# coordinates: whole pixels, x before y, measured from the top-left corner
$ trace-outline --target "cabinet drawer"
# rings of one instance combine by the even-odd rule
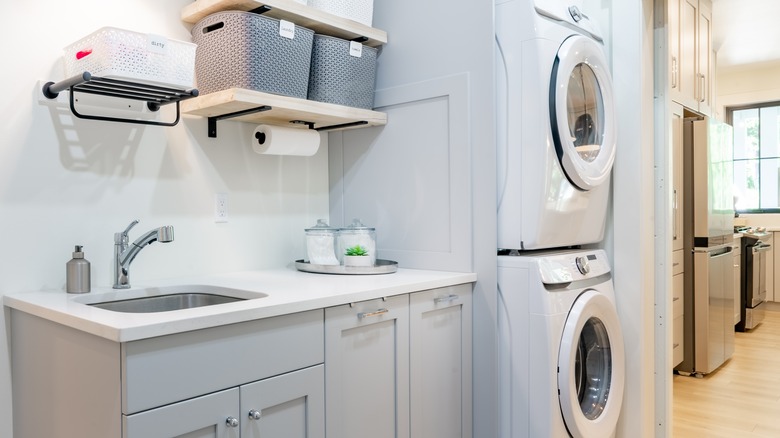
[[[324,332],[323,309],[299,313],[124,343],[121,347],[122,364],[122,412],[129,414],[228,388],[324,362]]]
[[[682,316],[684,312],[684,274],[680,274],[672,276],[672,317],[675,318]]]
[[[681,316],[674,318],[673,323],[672,359],[673,361],[672,366],[674,367],[680,364],[683,360],[684,346],[684,316]]]
[[[684,250],[672,251],[672,275],[680,274],[684,272]]]

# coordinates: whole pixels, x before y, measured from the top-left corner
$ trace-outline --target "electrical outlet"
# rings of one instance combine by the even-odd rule
[[[217,193],[215,196],[215,223],[224,223],[228,222],[228,194],[224,193]]]

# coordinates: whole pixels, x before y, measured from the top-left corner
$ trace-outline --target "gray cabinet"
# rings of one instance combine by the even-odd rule
[[[203,437],[236,438],[296,437],[322,438],[324,434],[323,309],[310,311],[123,343],[117,343],[15,310],[11,311],[14,406],[14,434],[15,438],[62,437],[96,438]],[[46,421],[40,421],[41,406],[48,407],[54,414]],[[249,413],[254,410],[260,414],[251,419]]]
[[[410,378],[411,438],[466,438],[472,436],[472,353],[472,302],[471,285],[462,285],[410,294]]]
[[[140,413],[123,417],[123,438],[239,438],[238,418],[240,418],[239,409],[238,389],[233,389],[223,391]]]
[[[241,438],[325,438],[324,381],[324,365],[318,365],[309,368],[274,377],[240,387],[241,426]]]
[[[15,438],[62,437],[97,438],[325,438],[472,438],[472,334],[471,283],[385,298],[128,342],[118,343],[13,309],[10,313]],[[47,410],[47,421],[41,421],[41,407]]]
[[[317,365],[235,388],[123,417],[123,437],[128,438],[262,438],[324,438],[324,378],[323,365]]]
[[[472,434],[472,320],[471,285],[467,284],[329,308],[325,312],[326,395],[327,411],[326,425],[328,437],[358,438],[470,438]]]
[[[325,315],[326,402],[327,406],[326,427],[327,436],[333,438],[409,438],[409,295],[401,295],[387,298],[327,308]]]

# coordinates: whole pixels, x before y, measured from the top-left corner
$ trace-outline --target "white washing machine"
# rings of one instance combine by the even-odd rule
[[[615,305],[609,263],[603,250],[573,250],[552,252],[531,252],[518,256],[498,256],[498,297],[500,404],[500,438],[557,438],[561,437],[602,438],[614,436],[622,404],[625,373],[624,345]]]
[[[498,186],[498,248],[528,250],[571,246],[598,242],[603,239],[610,188],[610,177],[616,149],[616,123],[611,79],[602,41],[596,26],[571,0],[496,0],[495,14],[497,62],[496,75]]]

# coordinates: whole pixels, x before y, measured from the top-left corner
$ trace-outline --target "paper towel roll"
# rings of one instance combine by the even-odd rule
[[[252,146],[254,151],[259,154],[285,155],[308,156],[314,155],[318,150],[320,142],[320,136],[319,132],[312,129],[290,128],[278,126],[266,125],[258,125],[255,129],[252,138]]]

